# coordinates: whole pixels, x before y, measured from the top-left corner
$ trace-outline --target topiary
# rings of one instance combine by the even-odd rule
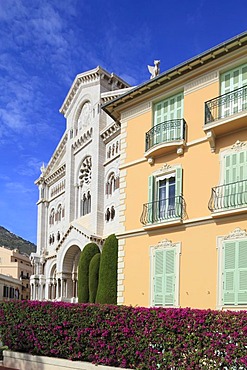
[[[99,269],[100,263],[101,253],[96,253],[92,258],[89,267],[89,303],[95,303],[95,301],[97,293],[99,276]]]
[[[106,238],[103,248],[100,261],[98,291],[97,289],[96,303],[107,304],[117,304],[117,270],[118,248],[118,241],[115,235],[113,234]]]
[[[78,267],[78,302],[81,303],[88,303],[89,301],[89,266],[90,262],[94,255],[100,252],[99,247],[94,243],[88,243],[81,252]]]

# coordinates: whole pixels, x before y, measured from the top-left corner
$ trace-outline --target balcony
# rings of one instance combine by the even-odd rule
[[[145,151],[146,149],[145,157],[155,156],[160,155],[179,148],[184,146],[185,140],[186,128],[186,124],[184,119],[174,119],[172,120],[166,121],[156,125],[149,130],[146,134],[146,146]]]
[[[236,213],[240,213],[247,210],[247,180],[235,182],[223,185],[212,188],[211,197],[208,204],[208,209],[212,212],[217,216],[217,213],[220,217],[223,214]]]
[[[247,86],[245,86],[225,94],[218,97],[205,102],[205,118],[204,131],[212,131],[214,137],[217,136],[244,128],[246,128],[247,106]]]
[[[184,218],[185,214],[185,204],[184,200],[182,196],[177,196],[175,197],[171,197],[166,199],[162,199],[157,201],[150,202],[143,205],[143,209],[140,220],[143,225],[146,226],[156,225],[156,226],[160,225],[164,226],[167,222],[168,224],[173,223],[180,223],[183,218]]]

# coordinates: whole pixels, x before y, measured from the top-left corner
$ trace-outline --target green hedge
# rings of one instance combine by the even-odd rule
[[[100,263],[101,253],[96,253],[91,260],[89,267],[89,303],[95,303],[96,296],[98,287],[99,271],[99,267]]]
[[[171,369],[182,370],[191,370],[228,369],[247,369],[247,311],[232,312],[204,310],[152,308],[83,304],[72,304],[59,302],[18,301],[0,304],[0,330],[3,342],[10,350],[28,353],[34,355],[57,357],[90,362],[104,365],[143,370]]]
[[[94,243],[90,243],[85,246],[80,255],[80,257],[78,265],[78,302],[83,303],[88,303],[89,301],[89,268],[90,262],[94,255],[100,252],[99,247]]]
[[[98,289],[96,299],[96,303],[105,304],[117,304],[117,270],[118,248],[118,242],[116,236],[113,234],[106,238],[104,243],[100,261],[99,274],[99,278]]]

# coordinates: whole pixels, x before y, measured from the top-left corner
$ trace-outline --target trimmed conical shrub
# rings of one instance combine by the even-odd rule
[[[89,268],[90,262],[94,255],[100,252],[99,247],[94,243],[90,243],[85,246],[80,255],[80,257],[78,267],[78,302],[81,303],[88,303],[89,301]]]
[[[103,248],[100,261],[99,276],[99,281],[96,299],[96,303],[107,304],[117,304],[117,270],[118,248],[118,242],[116,236],[113,234],[106,238]]]
[[[98,285],[99,273],[99,269],[100,263],[101,253],[96,253],[91,260],[89,267],[89,302],[91,303],[95,303],[97,293]]]

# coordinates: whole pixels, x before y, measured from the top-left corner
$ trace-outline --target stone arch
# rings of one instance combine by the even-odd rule
[[[80,247],[76,244],[71,244],[67,249],[64,254],[61,262],[62,266],[61,272],[58,277],[58,284],[61,285],[60,294],[63,300],[75,300],[77,296],[77,278],[78,264],[81,251]]]
[[[75,112],[73,119],[73,128],[75,132],[74,136],[79,132],[81,131],[92,124],[93,112],[92,97],[88,94],[84,96]]]

